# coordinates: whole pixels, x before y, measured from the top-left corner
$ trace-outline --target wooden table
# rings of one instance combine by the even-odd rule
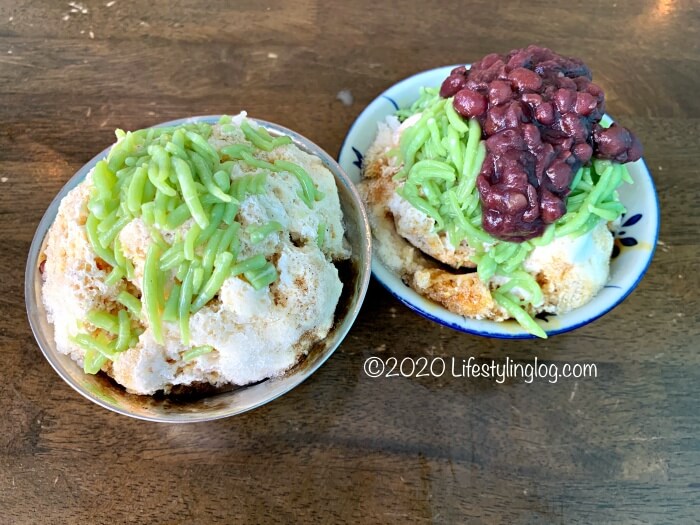
[[[389,6],[378,2],[259,1],[187,3],[87,0],[77,3],[0,1],[0,307],[0,523],[394,523],[697,523],[700,519],[700,401],[698,207],[700,196],[700,5],[692,0],[573,1],[508,2],[487,0],[447,6],[435,1],[412,1]],[[23,269],[34,229],[54,194],[82,164],[113,141],[113,128],[135,129],[186,115],[248,112],[298,130],[335,155],[353,119],[377,94],[400,79],[427,68],[473,59],[535,42],[585,59],[606,91],[609,111],[639,134],[657,184],[662,208],[661,242],[646,278],[626,302],[594,324],[544,342],[511,342],[483,339],[444,329],[408,311],[374,282],[351,334],[324,367],[292,393],[250,413],[213,423],[178,426],[145,423],[114,414],[87,402],[59,379],[40,353],[27,324],[23,295]],[[506,359],[596,363],[599,377],[554,383],[453,378],[371,379],[361,371],[365,358],[373,356]],[[349,107],[335,97],[345,88],[355,100]]]

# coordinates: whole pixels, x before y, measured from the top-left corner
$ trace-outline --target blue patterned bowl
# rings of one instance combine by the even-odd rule
[[[623,217],[621,226],[615,234],[615,242],[609,282],[590,303],[565,314],[548,316],[536,320],[549,336],[572,330],[587,324],[607,313],[624,300],[639,283],[651,262],[657,241],[659,226],[659,204],[652,177],[643,160],[627,165],[635,184],[624,184],[619,191],[621,201],[629,212]],[[340,150],[338,162],[354,183],[360,182],[363,156],[375,138],[378,123],[401,107],[407,107],[418,98],[420,88],[424,86],[438,86],[454,66],[445,66],[414,75],[395,84],[370,103],[353,124]],[[372,261],[372,274],[393,295],[412,310],[427,318],[454,329],[465,332],[488,337],[512,339],[525,339],[534,337],[513,321],[496,322],[462,317],[423,297],[407,286],[374,255]]]

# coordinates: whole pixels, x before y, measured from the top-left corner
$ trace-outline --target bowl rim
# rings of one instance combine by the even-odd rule
[[[31,313],[37,307],[35,299],[36,290],[35,275],[39,256],[43,248],[48,231],[55,220],[61,200],[84,179],[95,164],[109,153],[113,143],[86,162],[63,184],[49,204],[37,226],[29,248],[24,275],[25,309],[33,336],[43,355],[57,374],[74,390],[85,398],[110,411],[139,420],[162,423],[194,423],[222,419],[247,412],[275,400],[298,386],[319,369],[341,345],[355,321],[366,297],[371,275],[370,265],[372,240],[368,217],[362,200],[354,184],[334,157],[308,138],[284,126],[261,119],[246,117],[265,128],[291,137],[297,146],[320,159],[333,175],[335,180],[341,182],[350,195],[359,213],[361,223],[356,225],[361,243],[362,252],[356,257],[359,262],[356,279],[357,291],[353,306],[347,310],[345,316],[337,321],[340,325],[336,334],[336,342],[324,350],[322,355],[308,368],[277,378],[268,378],[262,382],[272,382],[280,379],[296,377],[281,389],[273,390],[270,396],[240,408],[235,407],[230,411],[212,415],[202,412],[200,417],[188,412],[184,418],[182,414],[157,416],[133,413],[118,406],[114,406],[75,382],[60,363],[58,351],[52,348],[52,343],[38,323],[39,312]],[[176,125],[193,122],[216,123],[224,115],[198,115],[162,122],[145,129]],[[254,383],[251,387],[261,383]]]
[[[472,328],[456,323],[427,311],[408,297],[406,292],[418,294],[402,282],[395,286],[381,276],[382,272],[395,277],[397,276],[383,264],[373,252],[372,259],[372,275],[392,296],[411,310],[428,319],[441,325],[463,333],[496,339],[517,340],[539,339],[538,337],[520,329],[516,332],[495,332],[483,329]],[[592,322],[607,314],[622,303],[638,286],[651,264],[655,253],[659,236],[661,221],[659,196],[653,178],[643,157],[638,162],[652,189],[654,206],[651,210],[655,226],[651,248],[646,257],[643,267],[631,285],[617,298],[604,308],[583,320],[560,328],[544,329],[548,337],[575,330]],[[348,141],[357,132],[356,128],[364,121],[370,118],[375,106],[383,99],[389,102],[397,111],[400,107],[391,94],[402,89],[410,89],[409,83],[420,77],[441,73],[446,74],[455,67],[465,65],[469,70],[471,63],[440,66],[414,73],[396,82],[384,90],[365,106],[350,127],[338,151],[337,157],[338,163],[344,166],[346,161],[344,155],[347,150]],[[457,315],[421,295],[422,299],[435,305],[442,314]],[[465,322],[476,321],[463,316]],[[485,321],[480,322],[498,323],[494,321]],[[611,118],[607,113],[604,117]],[[364,156],[364,152],[359,152]]]

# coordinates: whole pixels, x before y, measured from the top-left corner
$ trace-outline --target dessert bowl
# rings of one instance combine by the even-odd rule
[[[278,125],[250,118],[274,137],[285,135],[301,150],[320,159],[323,164],[333,175],[338,191],[346,238],[352,250],[351,258],[337,265],[343,288],[331,330],[325,338],[314,345],[303,359],[283,375],[245,386],[191,389],[185,392],[173,391],[167,395],[159,393],[151,396],[131,394],[104,373],[89,375],[69,356],[57,351],[52,325],[48,320],[42,297],[42,281],[40,259],[45,247],[47,234],[56,217],[61,200],[74,188],[83,181],[92,168],[109,153],[109,147],[84,165],[65,185],[53,200],[40,222],[29,251],[25,275],[25,299],[29,321],[40,348],[51,365],[68,384],[83,396],[100,405],[121,414],[145,420],[170,423],[206,421],[231,416],[265,404],[294,388],[319,368],[340,344],[354,322],[365,295],[369,281],[370,269],[371,238],[367,216],[355,187],[335,161],[319,147],[301,135]],[[163,123],[157,127],[197,122],[216,123],[221,116],[194,117]]]
[[[621,219],[619,227],[613,233],[615,241],[610,268],[610,278],[603,288],[591,301],[580,307],[560,315],[542,315],[534,320],[549,336],[569,331],[589,323],[608,312],[623,301],[637,286],[651,262],[658,237],[659,221],[659,204],[653,181],[644,161],[641,159],[626,166],[635,184],[625,184],[619,188],[619,199],[628,211]],[[352,126],[340,150],[338,161],[353,182],[358,183],[362,180],[363,160],[377,133],[377,125],[398,110],[408,107],[418,99],[422,86],[439,86],[456,66],[445,66],[413,75],[389,88],[368,105]],[[372,273],[390,293],[411,309],[431,320],[460,331],[488,337],[512,339],[527,339],[535,337],[512,320],[500,322],[468,318],[456,314],[419,294],[402,281],[401,277],[387,268],[375,253],[372,260]]]

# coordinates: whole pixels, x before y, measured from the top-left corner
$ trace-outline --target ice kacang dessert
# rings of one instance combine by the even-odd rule
[[[606,283],[614,240],[609,228],[625,211],[616,189],[623,183],[633,183],[624,164],[641,158],[642,148],[636,137],[623,126],[603,122],[605,103],[603,90],[592,82],[591,72],[581,60],[562,57],[548,49],[532,46],[503,55],[491,54],[469,67],[456,67],[439,87],[425,87],[413,105],[380,123],[376,139],[365,156],[361,194],[367,204],[377,252],[382,261],[416,291],[453,312],[467,317],[500,321],[513,318],[534,335],[547,336],[532,318],[540,312],[565,313],[590,301]]]
[[[174,385],[243,385],[283,374],[330,332],[343,285],[334,262],[350,258],[335,178],[319,159],[298,149],[287,136],[274,137],[243,114],[224,118],[216,125],[201,123],[117,133],[118,139],[107,159],[99,162],[84,181],[62,200],[57,217],[49,231],[43,256],[43,301],[54,328],[57,349],[82,365],[87,373],[105,372],[130,392],[140,394],[167,393]]]

